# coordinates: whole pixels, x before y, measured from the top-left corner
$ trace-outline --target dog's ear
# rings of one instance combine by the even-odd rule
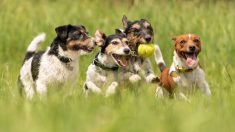
[[[128,26],[128,25],[130,22],[126,16],[124,15],[122,19],[123,27],[125,30]]]
[[[66,39],[68,35],[69,27],[70,29],[71,25],[63,25],[65,26],[60,26],[55,29],[57,36],[62,40]]]
[[[100,47],[102,47],[104,44],[105,38],[106,40],[106,35],[99,30],[96,30],[94,39],[97,46],[98,45]]]
[[[124,34],[122,30],[118,29],[115,29],[115,34]]]

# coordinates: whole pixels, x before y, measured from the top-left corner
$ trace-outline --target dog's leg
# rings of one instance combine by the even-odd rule
[[[28,81],[22,81],[22,85],[23,84],[26,95],[26,98],[30,100],[32,100],[33,97],[35,92],[34,93],[33,83]]]
[[[85,94],[88,94],[89,91],[91,91],[95,93],[101,94],[102,92],[100,88],[95,85],[92,81],[87,81],[84,86],[86,87],[84,87],[85,89]]]
[[[198,83],[198,86],[203,93],[207,96],[211,96],[211,91],[207,82],[205,80],[203,81]]]
[[[157,86],[156,91],[156,97],[159,98],[163,98],[164,96],[162,88],[159,86]]]
[[[43,96],[47,93],[47,89],[46,84],[42,83],[44,82],[40,80],[37,80],[36,83],[36,89],[37,93],[41,96]]]
[[[155,76],[152,70],[152,67],[149,59],[146,59],[144,62],[145,67],[144,65],[145,78],[148,83],[155,82],[156,80],[156,82],[160,79],[156,76]]]
[[[116,89],[118,85],[119,84],[115,81],[116,82],[112,82],[110,86],[107,88],[106,93],[106,97],[107,97],[114,94],[116,91]]]
[[[207,96],[211,96],[211,91],[208,84],[205,79],[205,75],[203,70],[201,69],[199,69],[199,76],[198,74],[199,78],[198,76],[199,80],[197,81],[197,85],[203,93]]]

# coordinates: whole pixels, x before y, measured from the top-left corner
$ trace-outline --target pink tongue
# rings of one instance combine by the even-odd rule
[[[196,57],[194,56],[188,56],[186,62],[187,66],[190,67],[194,66],[196,62]]]

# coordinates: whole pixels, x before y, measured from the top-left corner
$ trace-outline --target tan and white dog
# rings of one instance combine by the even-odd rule
[[[180,98],[187,99],[186,95],[194,91],[194,88],[199,88],[206,96],[210,96],[211,92],[208,84],[205,78],[205,74],[204,72],[199,65],[199,61],[198,56],[201,50],[201,41],[199,36],[194,34],[186,34],[184,35],[180,35],[176,37],[173,38],[174,44],[174,51],[173,62],[170,68],[166,68],[162,70],[160,78],[160,82],[159,85],[156,90],[156,96],[158,97],[162,97],[166,95],[170,97],[174,97],[174,95],[176,95],[180,97]]]

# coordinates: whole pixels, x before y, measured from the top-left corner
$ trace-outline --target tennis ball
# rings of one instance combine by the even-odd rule
[[[149,57],[153,55],[154,53],[154,44],[140,44],[138,48],[138,55],[142,57]]]

